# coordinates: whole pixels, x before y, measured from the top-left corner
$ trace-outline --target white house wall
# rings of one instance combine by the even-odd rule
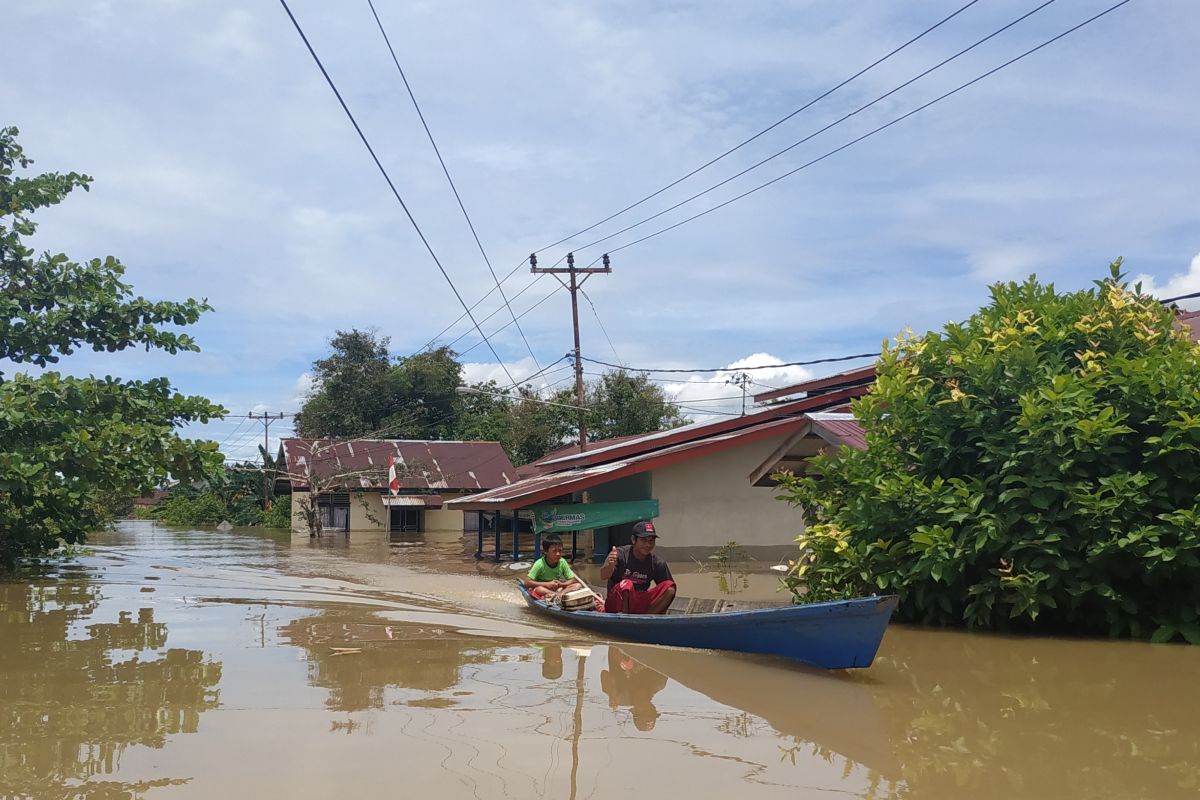
[[[365,492],[361,495],[350,493],[350,505],[349,528],[351,532],[380,531],[385,530],[389,511],[383,506],[382,497],[378,492]],[[464,512],[455,509],[424,509],[424,529],[428,532],[452,532],[461,535],[464,529]],[[307,496],[307,492],[294,492],[292,496],[292,532],[308,534],[307,526],[300,508],[301,500]],[[447,494],[443,498],[450,499],[461,495]]]
[[[652,491],[660,506],[660,516],[655,520],[659,533],[658,546],[674,557],[677,549],[685,548],[689,555],[701,557],[733,541],[754,551],[767,548],[782,555],[795,548],[794,539],[804,530],[800,510],[775,499],[776,488],[751,486],[749,476],[783,441],[786,436],[781,435],[653,470]]]

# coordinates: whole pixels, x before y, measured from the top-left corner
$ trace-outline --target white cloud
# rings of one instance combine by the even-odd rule
[[[542,389],[558,383],[565,377],[573,375],[572,368],[567,363],[543,363],[540,371],[531,357],[505,363],[503,367],[497,363],[473,362],[463,363],[463,380],[465,385],[490,381],[495,381],[502,389],[512,385],[508,375],[519,384],[531,383],[535,388]]]
[[[740,412],[740,392],[722,382],[744,352],[790,361],[870,350],[908,324],[919,330],[965,316],[987,300],[984,284],[1033,272],[1065,289],[1086,285],[1119,253],[1134,270],[1163,276],[1161,291],[1196,287],[1197,268],[1173,279],[1165,254],[1197,252],[1200,163],[1193,156],[1200,129],[1192,76],[1200,72],[1200,16],[1151,7],[1120,11],[956,96],[755,195],[613,256],[614,272],[586,285],[620,357],[635,366],[732,365],[721,375],[684,375],[672,384],[680,399]],[[137,292],[156,297],[207,297],[218,310],[196,327],[203,356],[120,361],[121,375],[170,374],[185,391],[207,394],[239,409],[300,401],[296,375],[324,353],[333,331],[376,327],[398,355],[417,349],[462,312],[278,5],[152,0],[120,4],[45,0],[13,6],[5,21],[13,80],[0,82],[0,107],[16,110],[22,144],[41,170],[82,170],[97,177],[92,191],[39,214],[38,248],[120,257]],[[650,193],[800,106],[931,23],[938,13],[924,6],[872,0],[842,5],[763,0],[731,16],[721,3],[413,3],[379,0],[377,6],[497,272],[504,275],[527,254]],[[298,0],[291,6],[467,303],[493,286],[368,10]],[[806,135],[1012,18],[1002,6],[982,4],[704,173],[543,256],[544,264],[683,198]],[[1016,53],[1019,42],[1003,38],[876,107],[696,203],[581,253],[585,262],[806,162]],[[520,321],[541,362],[550,363],[571,347],[569,307],[562,293]],[[1058,3],[1020,26],[1021,42],[1041,41],[1067,27],[1071,13]],[[500,357],[519,379],[536,371],[516,330],[492,337]],[[580,310],[585,356],[609,352],[586,303]],[[509,321],[495,295],[476,311],[489,333]],[[467,364],[467,380],[508,379],[496,363]],[[780,386],[804,375],[756,370],[755,381]],[[549,291],[548,279],[512,304],[519,314]],[[511,299],[531,278],[526,268],[505,285]],[[61,367],[108,371],[100,358]],[[63,125],[64,107],[89,125]]]
[[[1148,274],[1139,274],[1133,282],[1140,282],[1145,292],[1160,298],[1165,298],[1200,292],[1200,252],[1191,258],[1189,266],[1185,272],[1172,275],[1163,284],[1159,285],[1154,277]],[[1181,306],[1191,309],[1200,306],[1200,298],[1194,298],[1180,302]]]
[[[296,378],[292,388],[292,395],[287,404],[289,408],[298,409],[305,403],[315,384],[315,378],[310,372],[304,372]]]
[[[700,420],[741,413],[743,397],[741,387],[730,382],[746,367],[768,367],[785,363],[782,358],[759,352],[731,362],[725,371],[713,373],[695,373],[675,382],[661,384],[668,398],[680,405],[684,414],[693,419]],[[753,382],[747,385],[745,403],[747,412],[754,410],[753,395],[799,382],[814,375],[808,368],[795,366],[780,366],[772,368],[744,370]]]

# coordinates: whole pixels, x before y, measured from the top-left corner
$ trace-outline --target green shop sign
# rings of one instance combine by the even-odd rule
[[[570,531],[603,528],[624,523],[651,519],[659,515],[659,504],[657,500],[577,504],[538,505],[533,508],[535,531],[539,533]]]

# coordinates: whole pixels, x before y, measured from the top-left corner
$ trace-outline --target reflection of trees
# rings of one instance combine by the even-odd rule
[[[330,609],[316,616],[296,620],[280,630],[291,643],[307,650],[310,684],[330,690],[327,707],[340,711],[355,711],[383,707],[386,688],[397,687],[432,692],[445,691],[458,684],[463,665],[490,661],[490,654],[479,651],[480,640],[455,631],[407,623],[386,623],[373,617],[366,622],[360,609]]]
[[[643,731],[651,731],[660,715],[652,701],[655,694],[666,687],[669,678],[650,668],[612,644],[608,648],[608,669],[601,673],[601,687],[609,699],[610,707],[614,709],[624,706],[629,706],[636,729]]]
[[[154,621],[152,609],[121,613],[117,622],[79,627],[99,605],[99,589],[86,581],[71,579],[51,585],[0,584],[0,739],[0,796],[70,797],[75,796],[123,797],[165,782],[134,784],[107,781],[89,782],[85,791],[64,784],[114,772],[125,749],[131,745],[162,747],[168,735],[196,731],[201,711],[216,707],[221,664],[205,660],[200,650],[165,649],[166,625]]]
[[[894,672],[901,683],[874,687],[872,693],[885,718],[893,748],[901,764],[900,796],[927,797],[969,796],[975,798],[1052,797],[1126,798],[1183,796],[1200,790],[1200,694],[1195,687],[1195,668],[1200,661],[1176,647],[1155,647],[1134,643],[1080,642],[964,635],[944,632],[904,631],[902,654],[882,657],[876,662],[878,671]]]

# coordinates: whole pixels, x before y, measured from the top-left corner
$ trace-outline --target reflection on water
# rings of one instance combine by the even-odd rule
[[[1200,648],[972,635],[892,627],[871,670],[831,674],[763,658],[608,642],[532,617],[515,596],[509,570],[460,558],[461,542],[355,537],[331,545],[258,532],[182,531],[139,523],[97,541],[96,554],[36,580],[0,580],[0,797],[371,797],[417,790],[445,798],[597,798],[629,795],[958,799],[1191,797],[1200,792],[1200,694],[1192,686],[1200,668]]]
[[[1176,797],[1200,792],[1200,695],[1195,684],[1200,652],[1185,646],[1153,646],[1140,643],[1026,639],[905,629],[899,638],[904,647],[892,647],[878,665],[877,677],[887,682],[870,690],[888,725],[888,736],[901,762],[903,781],[913,796],[947,797],[956,792],[978,798],[1026,796],[1106,798]]]
[[[437,692],[449,690],[458,684],[463,666],[489,661],[492,653],[479,650],[479,640],[453,630],[405,623],[363,622],[359,609],[331,608],[319,614],[298,619],[280,628],[284,641],[304,649],[309,667],[308,678],[311,684],[329,690],[327,707],[340,711],[356,711],[382,708],[385,704],[385,690],[391,687]]]
[[[608,668],[600,674],[601,688],[607,696],[610,708],[629,707],[635,728],[640,731],[652,731],[660,713],[653,703],[654,695],[666,687],[668,682],[667,677],[626,654],[616,647],[608,647]]]
[[[113,622],[91,622],[102,602],[100,588],[79,576],[51,582],[0,583],[0,755],[0,796],[60,797],[76,796],[75,784],[118,771],[125,751],[135,744],[160,749],[171,734],[196,732],[201,712],[217,706],[221,667],[197,650],[166,648],[167,626],[155,620],[153,608],[121,609]],[[178,782],[172,778],[130,782],[89,781],[87,795],[119,797]]]

